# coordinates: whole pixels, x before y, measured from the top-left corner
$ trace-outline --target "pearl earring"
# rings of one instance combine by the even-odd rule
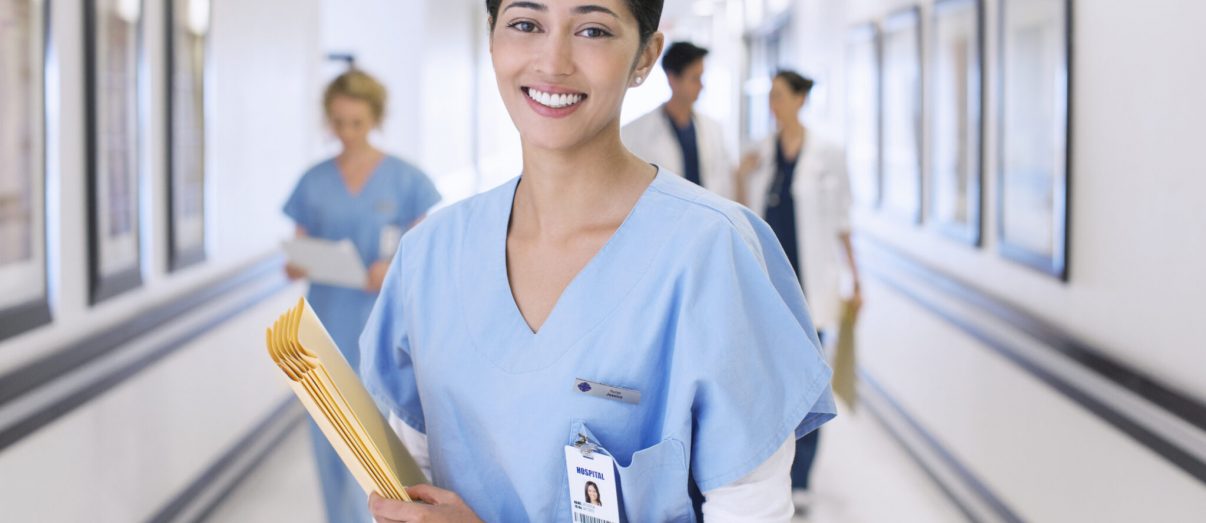
[[[643,81],[643,77],[641,76],[637,76],[635,79],[635,83],[636,85],[640,85]]]

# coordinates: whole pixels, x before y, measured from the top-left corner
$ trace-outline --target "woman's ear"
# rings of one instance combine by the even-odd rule
[[[665,40],[664,34],[660,32],[655,32],[645,44],[637,58],[637,61],[630,79],[630,85],[635,86],[640,85],[645,80],[661,55]]]

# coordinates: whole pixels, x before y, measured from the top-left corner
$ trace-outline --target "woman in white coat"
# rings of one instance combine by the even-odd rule
[[[738,200],[760,214],[771,226],[784,248],[799,278],[818,331],[835,330],[840,319],[842,300],[840,285],[842,265],[846,265],[853,280],[851,301],[861,305],[860,284],[850,239],[850,217],[851,196],[844,152],[841,147],[825,141],[802,124],[799,115],[813,84],[812,80],[790,71],[779,71],[773,80],[769,103],[779,130],[747,153],[737,171],[736,190]],[[818,432],[814,432],[797,441],[796,459],[792,471],[792,481],[798,506],[807,504],[808,477],[818,441]]]

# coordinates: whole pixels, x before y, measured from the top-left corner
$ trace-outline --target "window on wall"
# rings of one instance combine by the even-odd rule
[[[770,19],[759,27],[748,32],[745,37],[746,59],[746,67],[743,77],[741,141],[746,144],[762,138],[774,131],[774,123],[768,107],[768,98],[773,75],[790,62],[791,55],[790,42],[790,17],[787,13]]]

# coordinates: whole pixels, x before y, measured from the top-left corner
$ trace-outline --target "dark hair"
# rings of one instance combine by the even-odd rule
[[[662,67],[669,74],[676,76],[680,76],[686,68],[705,57],[709,51],[688,42],[680,42],[682,41],[671,44],[665,53],[662,59]]]
[[[627,5],[638,22],[641,46],[643,46],[658,29],[663,9],[664,0],[626,0]],[[486,0],[486,7],[490,20],[490,29],[493,30],[500,6],[503,0]]]
[[[779,70],[776,74],[774,78],[784,80],[795,94],[805,96],[809,94],[815,83],[812,79],[790,70]]]
[[[598,486],[592,481],[588,481],[584,487],[584,500],[588,503],[592,503],[590,499],[589,490],[591,486],[595,487],[596,494],[596,498],[601,506],[602,501]]]

